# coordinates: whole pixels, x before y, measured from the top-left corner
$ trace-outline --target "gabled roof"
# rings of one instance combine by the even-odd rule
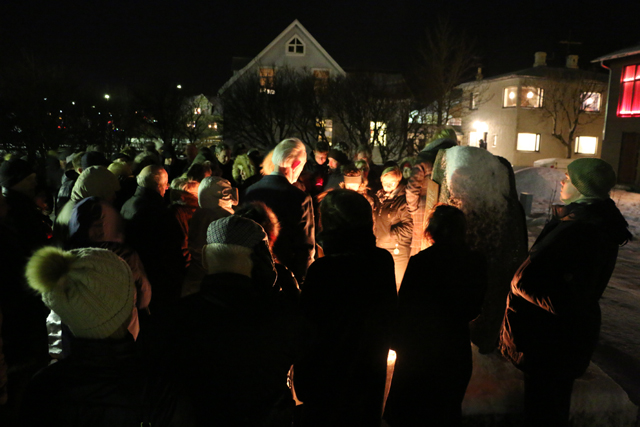
[[[334,66],[340,73],[345,74],[344,70],[340,66],[326,51],[296,18],[286,29],[281,32],[278,36],[244,67],[237,72],[222,86],[218,92],[219,94],[223,93],[226,89],[242,76],[255,65],[260,63],[261,58],[271,50],[271,48],[281,42],[288,33],[295,27],[311,41],[332,66]]]
[[[591,61],[592,63],[601,62],[607,60],[615,59],[620,58],[636,55],[640,55],[640,45],[637,45],[630,47],[616,51],[612,53],[599,57]]]

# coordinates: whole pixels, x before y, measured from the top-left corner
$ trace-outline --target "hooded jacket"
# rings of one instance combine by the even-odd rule
[[[601,315],[598,301],[603,294],[615,266],[619,246],[624,244],[633,237],[627,229],[627,223],[611,199],[586,203],[573,203],[567,206],[556,207],[553,218],[543,230],[526,259],[513,278],[502,329],[500,346],[502,353],[520,369],[528,373],[544,372],[577,378],[586,371],[597,342],[601,323]]]

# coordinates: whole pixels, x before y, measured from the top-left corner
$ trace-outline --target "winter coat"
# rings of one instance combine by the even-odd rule
[[[3,195],[5,198],[8,210],[5,220],[6,225],[17,233],[25,246],[32,252],[39,248],[46,245],[51,244],[52,234],[51,222],[47,216],[43,214],[31,197],[17,191],[6,188],[2,188]]]
[[[287,382],[287,374],[291,366],[299,356],[300,318],[294,306],[284,299],[276,297],[272,291],[258,292],[251,278],[236,273],[220,273],[206,276],[198,293],[183,298],[177,306],[141,332],[140,343],[155,355],[165,354],[177,377],[182,379],[186,390],[193,400],[200,426],[256,427],[263,426],[291,426],[294,403]]]
[[[410,248],[413,230],[413,220],[407,208],[405,193],[405,187],[399,184],[398,187],[387,197],[382,189],[376,194],[378,201],[374,215],[375,219],[375,233],[377,246],[386,249],[396,249],[396,244],[401,248]]]
[[[57,216],[62,208],[69,200],[75,183],[79,176],[79,173],[72,169],[65,172],[62,178],[61,185],[58,191],[55,206],[55,212]]]
[[[531,249],[529,256],[516,273],[512,281],[501,336],[501,352],[524,372],[533,374],[543,372],[547,375],[560,375],[577,378],[585,372],[597,343],[601,320],[601,315],[598,301],[603,293],[615,266],[619,246],[632,238],[626,222],[612,200],[608,199],[589,203],[574,203],[567,206],[556,207],[553,218],[547,225]]]
[[[147,372],[142,361],[136,357],[133,338],[129,335],[126,339],[114,340],[73,339],[71,356],[44,369],[33,378],[27,389],[22,406],[20,425],[29,427],[120,426],[138,427],[142,425],[165,426],[194,426],[192,409],[187,400],[181,397],[165,375]]]
[[[315,251],[315,230],[313,202],[310,196],[293,185],[282,175],[267,175],[247,189],[243,202],[262,201],[273,211],[281,225],[279,236],[273,246],[273,252],[278,260],[293,272],[298,282],[302,283],[309,265],[313,262]]]
[[[153,291],[153,299],[151,303],[151,311],[154,307],[159,308],[177,301],[180,296],[182,281],[184,277],[186,263],[182,250],[183,237],[181,228],[177,220],[165,205],[163,199],[158,192],[139,186],[134,196],[123,205],[121,213],[125,221],[126,241],[138,254],[142,262]]]
[[[370,230],[351,230],[340,235],[323,236],[325,256],[315,261],[309,269],[306,282],[301,294],[301,305],[305,319],[312,329],[311,345],[302,361],[294,366],[294,379],[297,396],[304,404],[304,416],[311,425],[354,426],[379,426],[381,414],[386,374],[386,364],[390,343],[390,320],[397,301],[393,261],[388,251],[375,247],[375,239]]]
[[[469,322],[480,314],[484,295],[487,288],[487,262],[481,254],[471,251],[467,246],[436,243],[411,258],[399,292],[399,304],[394,325],[392,347],[397,353],[393,381],[387,402],[385,418],[391,425],[449,425],[442,420],[453,420],[460,408],[472,371],[472,358],[470,341]]]

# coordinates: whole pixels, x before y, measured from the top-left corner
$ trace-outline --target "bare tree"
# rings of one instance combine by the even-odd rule
[[[196,143],[206,139],[209,137],[218,135],[217,123],[221,120],[215,116],[212,103],[203,94],[198,96],[189,98],[185,101],[185,122],[186,128],[184,133],[189,142]]]
[[[323,109],[317,93],[317,82],[310,71],[306,69],[297,70],[287,67],[280,67],[268,80],[255,73],[246,73],[219,95],[223,113],[223,136],[228,140],[241,142],[267,150],[272,148],[284,138],[297,137],[307,144],[312,145],[324,136]]]
[[[606,76],[578,69],[548,69],[543,83],[539,80],[526,80],[522,86],[539,86],[543,84],[544,93],[541,109],[542,115],[541,120],[550,120],[552,124],[551,135],[566,148],[568,159],[572,157],[575,138],[578,136],[583,126],[603,119],[603,113],[599,107],[597,110],[589,106],[602,102],[602,96],[606,89]]]
[[[473,79],[478,62],[476,43],[462,29],[454,27],[448,19],[441,17],[436,21],[435,25],[426,30],[424,39],[419,45],[415,58],[407,77],[415,103],[415,107],[412,111],[410,123],[409,134],[414,144],[414,149],[420,149],[433,133],[445,126],[461,107],[462,97],[462,91],[456,88],[462,83]]]
[[[401,76],[371,73],[351,73],[345,77],[341,76],[331,79],[324,97],[327,107],[328,115],[339,122],[346,132],[347,142],[352,149],[360,145],[378,146],[383,161],[392,158],[398,158],[407,153],[406,139],[407,131],[407,122],[410,102],[407,88]]]

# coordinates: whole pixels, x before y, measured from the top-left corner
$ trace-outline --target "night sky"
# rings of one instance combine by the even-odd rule
[[[56,1],[3,0],[0,9],[0,65],[9,64],[28,52],[46,63],[62,65],[80,78],[98,84],[131,86],[150,81],[179,82],[188,94],[204,93],[211,95],[231,76],[231,59],[235,56],[253,57],[296,18],[300,21],[343,68],[403,69],[407,65],[422,33],[437,16],[447,16],[461,30],[476,38],[485,77],[530,67],[536,50],[548,51],[548,65],[563,65],[568,46],[560,44],[561,40],[580,41],[581,45],[571,47],[571,53],[580,55],[580,64],[584,69],[593,58],[640,42],[636,24],[640,13],[640,0],[622,0],[596,2],[592,0],[482,1],[441,0],[437,1],[400,0],[359,2],[328,0],[320,2],[272,0],[227,2],[194,0],[172,1],[162,0]]]

